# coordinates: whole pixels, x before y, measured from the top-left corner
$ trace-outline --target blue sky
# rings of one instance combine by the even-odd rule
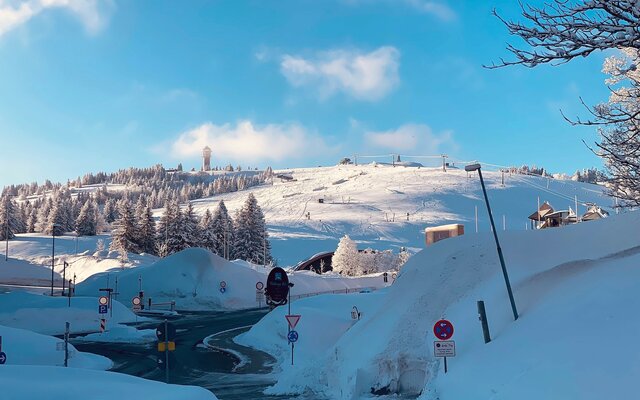
[[[505,42],[519,43],[490,12],[494,6],[505,18],[519,18],[517,2],[509,0],[325,0],[238,1],[0,0],[0,185],[49,179],[65,181],[85,173],[161,163],[170,167],[181,161],[186,168],[197,167],[203,143],[213,148],[214,165],[291,167],[334,164],[341,157],[356,154],[388,154],[425,155],[446,153],[458,160],[479,160],[500,165],[537,164],[559,173],[602,164],[581,142],[597,140],[594,128],[572,127],[562,119],[559,109],[571,116],[584,114],[579,98],[592,105],[608,98],[601,67],[605,56],[600,54],[559,67],[485,69],[481,67],[508,55]]]

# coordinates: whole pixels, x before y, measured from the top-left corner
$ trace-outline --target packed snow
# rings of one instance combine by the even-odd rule
[[[204,249],[190,248],[160,260],[152,264],[131,269],[117,270],[110,273],[97,274],[78,285],[75,293],[85,296],[97,295],[99,289],[110,283],[112,287],[117,277],[119,298],[125,301],[138,295],[141,286],[146,300],[152,298],[152,304],[165,303],[175,301],[177,310],[224,310],[254,308],[260,305],[256,297],[256,282],[265,282],[270,269],[237,260],[232,263]],[[365,288],[377,289],[386,285],[381,274],[358,277],[345,277],[335,274],[320,275],[306,271],[299,271],[289,278],[295,285],[292,291],[292,296],[300,296],[333,291],[346,292],[354,289]],[[220,290],[223,281],[224,291]]]
[[[508,231],[499,233],[520,316],[514,323],[493,238],[490,233],[473,233],[436,243],[411,258],[393,285],[376,293],[339,296],[321,296],[294,302],[292,312],[303,314],[298,326],[300,337],[295,348],[296,359],[294,367],[289,365],[284,308],[271,312],[249,331],[236,339],[239,343],[256,347],[278,357],[281,371],[278,382],[266,392],[273,394],[300,394],[309,391],[328,398],[361,398],[374,391],[418,395],[427,400],[481,398],[504,399],[577,398],[583,399],[630,398],[636,391],[636,362],[629,355],[639,352],[636,338],[640,327],[632,316],[640,305],[637,295],[640,273],[636,268],[640,259],[639,212],[564,227],[537,231]],[[443,316],[455,324],[456,357],[449,360],[449,374],[443,374],[442,361],[433,357],[433,324]],[[485,346],[476,306],[476,300],[485,300],[492,341]],[[354,305],[364,311],[360,321],[350,321],[350,311]],[[607,332],[616,332],[612,343]]]
[[[215,400],[216,396],[204,388],[193,386],[171,385],[118,373],[86,370],[74,368],[64,368],[45,366],[11,366],[2,366],[0,377],[3,400],[12,400],[57,398],[69,400],[85,400],[89,398],[97,400],[104,400],[120,398],[166,400],[182,399],[187,400]]]
[[[38,365],[63,366],[65,354],[63,340],[50,336],[39,334],[28,330],[8,327],[0,325],[0,337],[2,337],[2,350],[7,356],[6,365]],[[77,351],[73,345],[69,344],[68,349],[69,358],[68,363],[69,367],[105,370],[112,368],[112,362],[107,358],[89,353],[81,352]]]
[[[53,297],[18,291],[9,293],[0,294],[0,325],[26,329],[43,334],[54,335],[64,334],[66,321],[70,323],[70,329],[72,333],[83,333],[100,331],[100,318],[107,318],[107,328],[115,327],[119,324],[136,322],[139,317],[116,300],[112,302],[112,316],[111,312],[99,317],[98,310],[98,297],[71,297],[71,307],[68,306],[68,297]]]

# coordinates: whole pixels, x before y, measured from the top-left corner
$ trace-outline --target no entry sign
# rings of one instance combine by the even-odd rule
[[[450,321],[442,319],[438,321],[434,324],[433,331],[436,338],[440,340],[448,340],[452,337],[454,333],[454,329],[453,325]]]

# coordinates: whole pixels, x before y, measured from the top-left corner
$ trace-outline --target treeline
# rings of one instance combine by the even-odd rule
[[[219,202],[216,209],[212,214],[208,208],[201,218],[196,215],[190,202],[183,210],[176,199],[167,200],[162,216],[157,225],[153,217],[151,208],[142,201],[135,205],[126,201],[119,204],[119,217],[113,222],[112,241],[109,250],[118,252],[121,261],[126,262],[128,253],[149,253],[164,257],[188,248],[195,247],[205,248],[222,257],[229,259],[240,259],[258,264],[272,264],[271,250],[263,212],[253,194],[249,194],[244,204],[236,213],[235,218],[231,218],[223,200]]]
[[[358,276],[375,273],[393,270],[398,271],[409,258],[409,253],[403,249],[399,254],[394,254],[391,250],[379,251],[371,249],[366,249],[362,251],[358,251],[356,243],[346,234],[339,242],[338,246],[332,258],[332,268],[334,272],[350,276]]]

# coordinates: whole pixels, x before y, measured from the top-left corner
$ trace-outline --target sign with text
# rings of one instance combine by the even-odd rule
[[[434,341],[434,357],[455,357],[455,341]]]

